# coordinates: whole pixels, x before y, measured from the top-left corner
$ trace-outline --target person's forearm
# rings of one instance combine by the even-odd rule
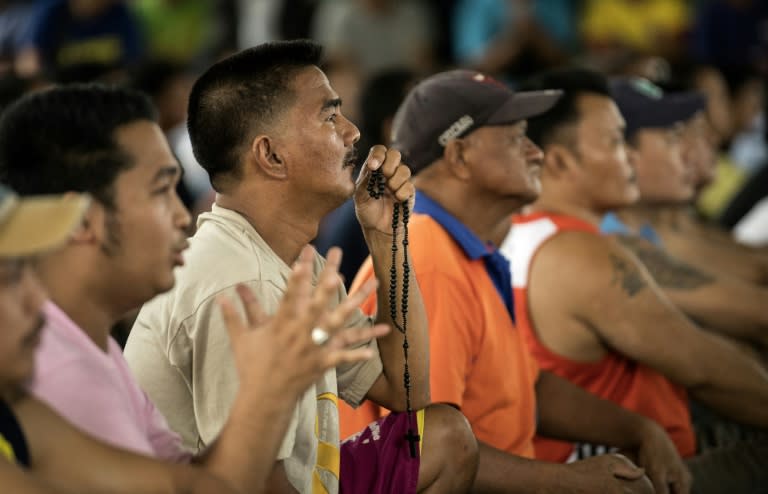
[[[717,282],[693,291],[680,290],[665,288],[665,293],[675,305],[692,318],[706,326],[726,335],[755,342],[768,347],[768,313],[765,309],[765,302],[768,298],[768,290],[734,278],[729,278],[722,276],[718,276]]]
[[[710,334],[704,334],[702,344],[708,345],[712,349],[706,353],[707,357],[702,359],[702,369],[705,374],[702,383],[688,389],[692,396],[720,413],[737,421],[763,428],[768,427],[768,372],[761,364],[721,337]]]
[[[602,399],[551,373],[542,371],[536,385],[536,392],[538,407],[538,426],[537,433],[543,436],[564,440],[611,446],[624,449],[634,449],[641,444],[648,419],[627,410],[607,400]]]
[[[581,482],[575,473],[563,465],[559,464],[536,461],[506,453],[479,441],[479,461],[478,470],[472,492],[479,494],[514,494],[521,493],[558,494],[590,492]]]
[[[397,272],[398,284],[395,290],[397,304],[396,313],[397,326],[392,319],[390,303],[390,268],[392,264],[392,236],[374,232],[366,232],[365,236],[371,256],[376,277],[379,281],[377,296],[377,322],[392,325],[392,331],[377,340],[383,366],[383,373],[391,390],[392,401],[383,405],[395,410],[405,410],[405,395],[403,387],[404,354],[403,349],[403,334],[395,328],[402,327],[403,263],[405,259],[405,254],[401,240],[402,231],[397,234],[398,249],[395,263]],[[408,286],[407,313],[407,332],[412,405],[413,409],[423,408],[430,403],[429,378],[429,338],[427,318],[413,266],[408,255],[410,267]]]
[[[241,492],[254,493],[264,492],[267,479],[271,473],[282,440],[292,416],[292,410],[296,403],[291,393],[279,389],[269,390],[264,382],[258,386],[242,386],[234,403],[227,422],[217,440],[198,457],[193,460],[200,463],[213,474],[227,481]]]

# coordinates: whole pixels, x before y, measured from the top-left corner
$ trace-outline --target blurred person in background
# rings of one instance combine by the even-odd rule
[[[702,0],[697,3],[691,29],[691,55],[697,63],[712,65],[722,70],[750,66],[755,69],[768,70],[768,12],[768,4],[762,0]]]
[[[217,43],[216,37],[221,26],[217,15],[216,2],[209,0],[131,0],[129,6],[136,17],[146,46],[146,58],[165,60],[187,67],[208,60],[202,60],[214,56],[212,52]]]
[[[97,71],[105,77],[116,78],[124,76],[124,72],[139,61],[144,52],[140,30],[135,18],[123,0],[52,0],[38,10],[16,64],[17,72],[26,76],[42,73],[54,79],[67,82],[73,80],[70,71],[84,67]]]
[[[34,17],[37,6],[36,0],[1,0],[0,5],[0,76],[14,71],[15,61],[17,55],[23,46]]]
[[[435,27],[432,20],[432,13],[424,2],[411,0],[351,0],[347,2],[322,2],[316,11],[312,37],[327,47],[329,61],[350,63],[359,68],[364,78],[386,69],[406,67],[414,71],[430,71],[434,65],[433,45],[435,38]],[[329,19],[332,15],[336,20]]]
[[[688,29],[690,18],[690,6],[683,0],[586,0],[580,21],[580,29],[588,56],[594,59],[601,66],[605,63],[630,54],[649,55],[659,55],[674,64],[684,55],[684,36]]]
[[[564,0],[459,0],[453,12],[452,29],[454,56],[459,64],[507,79],[514,80],[531,73],[561,63],[579,47],[576,30],[577,2]]]

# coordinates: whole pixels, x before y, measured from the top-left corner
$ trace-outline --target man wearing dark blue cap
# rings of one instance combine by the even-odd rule
[[[543,147],[542,192],[529,214],[515,218],[514,227],[501,248],[511,259],[518,320],[540,365],[594,393],[653,419],[665,428],[693,472],[695,493],[752,492],[766,481],[763,458],[767,450],[765,443],[731,445],[702,453],[707,444],[696,442],[688,405],[688,395],[741,422],[768,427],[768,375],[762,367],[720,337],[702,330],[674,306],[640,260],[613,238],[599,233],[600,220],[607,211],[634,204],[639,198],[636,175],[628,159],[624,138],[625,123],[604,76],[586,70],[568,69],[546,73],[529,83],[530,88],[561,88],[565,95],[548,113],[530,120],[529,129],[532,139]],[[708,282],[696,273],[678,274],[677,283],[691,294]],[[669,477],[656,483],[657,492],[679,492],[686,489]],[[542,439],[539,443],[551,454],[558,454],[558,446]]]
[[[695,198],[698,172],[703,167],[695,161],[703,158],[694,154],[703,152],[693,146],[706,146],[695,134],[705,106],[703,98],[696,92],[664,93],[658,87],[642,79],[615,80],[612,86],[613,94],[627,122],[627,133],[630,154],[637,171],[640,200],[638,205],[622,212],[619,216],[623,222],[658,244],[663,241],[665,249],[696,267],[729,277],[735,277],[757,285],[768,285],[768,256],[755,250],[739,246],[723,232],[712,232],[712,228],[702,229],[701,225],[692,225],[688,213],[688,207]],[[605,225],[610,231],[619,226],[616,216],[609,216]],[[712,167],[704,163],[703,168]]]
[[[648,80],[639,78],[612,80],[611,93],[626,123],[625,136],[629,144],[628,151],[630,160],[634,167],[642,204],[652,205],[676,203],[691,200],[695,191],[694,170],[684,162],[682,151],[682,136],[685,124],[705,107],[703,96],[694,92],[665,94],[663,90]],[[629,229],[636,231],[650,242],[660,245],[661,241],[642,213],[633,214],[628,211],[621,219],[612,213],[606,214],[601,229],[606,233],[622,233]]]
[[[479,72],[453,71],[432,76],[413,88],[397,112],[393,128],[393,147],[400,150],[416,175],[417,200],[409,228],[412,262],[425,304],[430,330],[430,384],[433,401],[448,403],[460,409],[467,416],[480,443],[480,463],[474,487],[477,492],[647,492],[649,480],[623,456],[605,455],[565,465],[535,461],[533,434],[603,443],[635,452],[640,464],[660,486],[672,481],[686,493],[688,475],[666,433],[652,421],[593,396],[549,372],[539,370],[526,345],[525,337],[515,319],[515,308],[522,302],[512,295],[509,265],[497,248],[510,228],[510,215],[538,197],[542,152],[526,135],[526,120],[547,111],[560,97],[559,91],[515,92]],[[362,267],[353,288],[374,275],[370,261]],[[363,309],[373,311],[377,301],[370,296]]]
[[[764,301],[768,299],[768,290],[732,272],[733,265],[715,257],[703,266],[688,257],[697,258],[691,253],[709,248],[714,239],[695,239],[695,245],[681,246],[681,242],[692,242],[675,235],[660,235],[654,226],[666,223],[670,207],[687,204],[693,199],[695,191],[694,169],[686,160],[691,158],[686,153],[688,125],[704,107],[703,98],[696,92],[666,93],[646,79],[625,79],[611,82],[612,94],[626,122],[627,152],[635,170],[640,197],[638,202],[605,215],[601,224],[602,233],[618,233],[620,240],[636,254],[675,304],[697,321],[729,336],[755,344],[759,348],[768,347],[768,314],[764,309]],[[668,251],[670,244],[675,249]]]

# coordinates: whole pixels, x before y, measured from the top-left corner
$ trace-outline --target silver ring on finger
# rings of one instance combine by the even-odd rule
[[[316,345],[321,346],[325,344],[330,338],[330,334],[325,330],[319,327],[314,327],[311,332],[311,339]]]

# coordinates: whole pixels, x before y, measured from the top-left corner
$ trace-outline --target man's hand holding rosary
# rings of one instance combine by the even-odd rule
[[[429,402],[427,357],[428,353],[428,339],[426,331],[426,320],[419,296],[419,330],[415,338],[418,346],[415,350],[417,378],[413,379],[409,362],[409,302],[412,298],[412,288],[418,291],[408,260],[408,223],[415,197],[415,188],[409,180],[411,172],[400,160],[401,156],[398,151],[375,145],[371,150],[358,178],[354,197],[357,216],[363,230],[373,261],[377,277],[381,282],[381,290],[378,295],[379,322],[389,322],[396,330],[388,343],[380,341],[384,373],[388,378],[390,386],[396,386],[396,374],[400,375],[401,396],[405,401],[397,409],[404,411],[409,415],[409,426],[405,438],[409,443],[411,456],[416,457],[419,438],[412,408],[421,408]],[[398,338],[400,356],[394,358],[393,338]],[[412,390],[418,398],[412,399]]]

